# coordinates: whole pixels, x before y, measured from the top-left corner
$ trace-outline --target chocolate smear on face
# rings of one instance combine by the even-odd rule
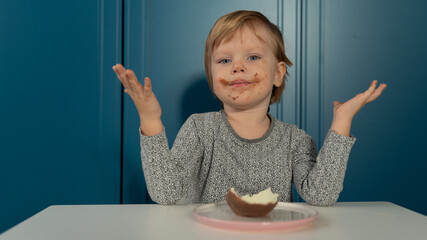
[[[261,73],[257,72],[254,74],[254,78],[251,80],[249,85],[241,88],[238,92],[236,96],[231,96],[231,94],[227,95],[232,98],[233,101],[237,100],[239,98],[240,94],[243,94],[244,92],[254,88],[259,82],[263,81],[267,78],[267,74],[266,73],[262,74],[264,75],[264,77],[260,77]],[[218,78],[218,82],[219,82],[225,87],[229,86],[231,83],[231,81],[227,81],[226,79],[222,78]],[[251,96],[247,96],[247,100],[249,100]],[[259,90],[258,93],[259,94],[260,94]]]
[[[229,82],[223,78],[219,78],[219,82],[223,84],[224,85],[229,85]]]

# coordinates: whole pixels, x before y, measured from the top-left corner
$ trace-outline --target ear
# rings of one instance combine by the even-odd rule
[[[283,62],[279,62],[277,66],[277,70],[276,70],[274,82],[274,86],[279,87],[283,84],[283,78],[286,72],[286,64]]]

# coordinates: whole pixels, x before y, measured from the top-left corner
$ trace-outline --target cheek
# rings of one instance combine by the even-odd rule
[[[264,86],[270,85],[271,84],[270,82],[272,81],[269,81],[271,77],[270,76],[267,72],[258,71],[254,74],[253,79],[253,80],[257,85]]]
[[[220,77],[216,77],[218,78],[213,78],[213,85],[214,89],[223,88],[230,83],[224,78]]]
[[[211,73],[213,77],[223,75],[224,71],[225,71],[225,67],[223,66],[221,66],[217,64],[216,64],[212,66],[211,69]]]
[[[214,78],[213,81],[213,90],[215,95],[217,96],[221,96],[223,93],[225,89],[226,80],[222,78]]]
[[[272,82],[274,82],[275,77],[277,69],[276,63],[273,61],[262,59],[260,63],[261,63],[262,72],[259,73],[259,78],[264,79],[271,79]]]
[[[218,85],[214,80],[213,85],[213,90],[215,95],[218,95],[218,91],[219,89]]]
[[[211,67],[211,76],[212,78],[214,91],[216,91],[219,89],[224,88],[227,82],[226,81],[226,69],[223,67],[216,65]]]
[[[254,82],[256,82],[256,94],[259,95],[263,94],[263,92],[270,91],[273,89],[274,77],[273,79],[272,75],[266,72],[260,71],[259,71],[254,74]]]

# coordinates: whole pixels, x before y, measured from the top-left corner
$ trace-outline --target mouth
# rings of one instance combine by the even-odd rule
[[[229,84],[229,86],[236,88],[244,87],[252,84],[253,82],[240,79],[238,79],[231,81]]]

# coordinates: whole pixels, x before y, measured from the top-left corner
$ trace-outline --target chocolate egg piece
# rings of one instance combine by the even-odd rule
[[[278,198],[279,194],[276,194],[272,192],[270,187],[258,193],[251,196],[247,195],[240,197],[233,188],[229,189],[226,194],[226,200],[228,204],[235,214],[240,216],[251,217],[257,217],[264,216],[271,212],[278,203]]]

